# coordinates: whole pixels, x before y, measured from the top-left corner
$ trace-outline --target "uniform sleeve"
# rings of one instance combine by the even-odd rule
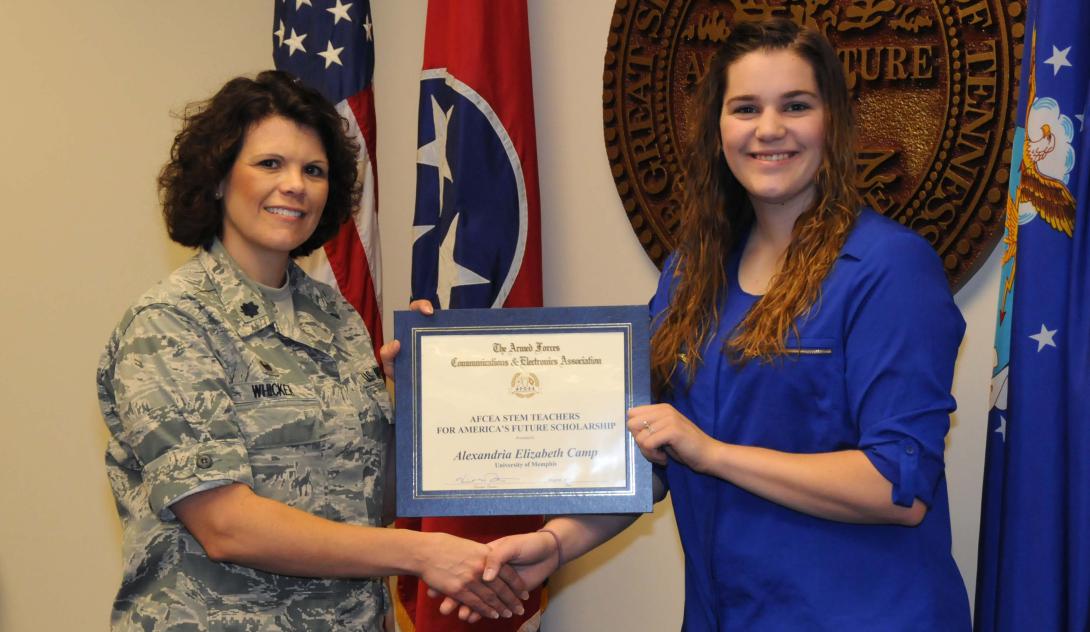
[[[174,519],[170,504],[195,492],[235,482],[254,486],[247,453],[234,419],[232,402],[225,371],[198,325],[177,310],[167,306],[151,306],[137,313],[120,334],[112,368],[112,385],[120,427],[115,430],[116,439],[131,450],[141,469],[141,477],[152,511],[163,520]]]
[[[911,506],[915,497],[930,505],[944,470],[944,441],[955,402],[950,392],[956,355],[964,330],[964,320],[953,301],[938,257],[926,242],[915,235],[898,233],[872,249],[870,257],[856,263],[865,271],[852,303],[845,345],[848,402],[860,432],[860,447],[876,469],[893,484],[892,501],[900,506]]]

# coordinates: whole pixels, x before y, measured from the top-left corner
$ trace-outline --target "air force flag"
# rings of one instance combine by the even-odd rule
[[[1090,111],[1090,5],[1084,0],[1029,0],[1019,117],[1010,179],[992,388],[983,489],[975,626],[979,632],[1035,630],[1090,631],[1090,396],[1090,224],[1090,132],[1085,124]]]

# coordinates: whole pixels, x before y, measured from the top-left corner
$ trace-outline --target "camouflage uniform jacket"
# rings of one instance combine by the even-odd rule
[[[246,484],[260,495],[331,520],[372,526],[380,523],[390,404],[362,319],[334,290],[307,277],[293,262],[288,271],[296,322],[277,314],[274,305],[243,275],[217,240],[210,251],[202,251],[136,302],[121,319],[102,357],[97,376],[100,403],[110,434],[105,463],[123,528],[124,577],[113,607],[112,623],[115,630],[379,630],[390,601],[382,580],[313,579],[279,575],[209,559],[199,544],[172,514],[170,504],[192,493],[235,482]]]

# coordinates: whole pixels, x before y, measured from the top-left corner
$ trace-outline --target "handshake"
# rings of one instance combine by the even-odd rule
[[[508,618],[525,613],[522,602],[529,598],[529,591],[540,585],[562,562],[559,537],[552,531],[543,529],[536,532],[503,537],[488,544],[483,544],[444,533],[417,534],[427,538],[416,574],[428,587],[428,595],[433,598],[444,595],[439,611],[445,615],[456,614],[462,621],[475,622],[483,618]],[[400,350],[400,343],[396,339],[379,349],[386,375],[393,376],[395,359]],[[428,315],[434,312],[432,305],[425,299],[410,303],[410,309]]]
[[[541,584],[563,562],[559,537],[550,529],[544,528],[539,531],[500,538],[488,544],[482,544],[443,533],[418,534],[429,537],[423,552],[422,566],[418,575],[427,586],[430,597],[445,595],[439,611],[445,615],[456,615],[459,619],[472,623],[484,618],[498,619],[524,614],[523,601],[529,598],[529,591]]]

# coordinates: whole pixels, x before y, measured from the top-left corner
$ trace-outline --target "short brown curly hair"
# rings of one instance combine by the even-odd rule
[[[170,159],[161,170],[158,180],[159,192],[169,237],[183,246],[210,248],[214,238],[222,234],[224,207],[216,195],[219,184],[226,178],[240,151],[247,131],[255,124],[270,116],[279,115],[314,130],[320,137],[329,162],[329,194],[319,224],[309,239],[289,253],[293,257],[305,256],[333,237],[358,206],[362,189],[357,170],[358,143],[349,136],[347,122],[319,92],[303,85],[296,77],[281,71],[263,71],[254,78],[238,77],[229,81],[210,99],[188,105],[183,115],[183,124],[173,143]]]

